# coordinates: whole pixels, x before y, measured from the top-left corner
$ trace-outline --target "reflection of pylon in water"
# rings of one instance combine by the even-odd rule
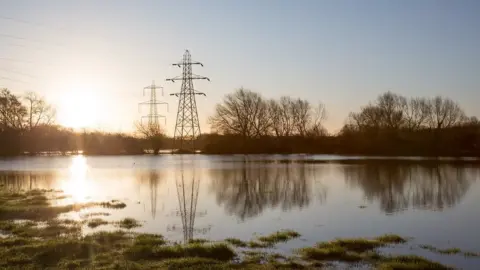
[[[157,172],[153,171],[149,174],[150,195],[151,205],[151,211],[152,217],[154,220],[156,216],[157,202],[158,182],[159,177]]]
[[[184,242],[187,243],[192,239],[193,239],[194,233],[204,233],[208,232],[209,228],[197,229],[195,227],[195,218],[200,217],[206,215],[206,212],[197,212],[197,206],[199,190],[199,180],[195,179],[195,175],[193,173],[192,177],[187,180],[185,180],[184,174],[182,170],[181,177],[176,179],[176,185],[179,208],[177,215],[181,217],[183,236],[184,234]],[[176,226],[171,226],[170,230],[176,230]]]

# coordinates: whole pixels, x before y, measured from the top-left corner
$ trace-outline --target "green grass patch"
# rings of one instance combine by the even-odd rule
[[[210,242],[209,240],[205,239],[197,238],[199,239],[190,239],[188,242],[191,244],[201,244]]]
[[[97,217],[102,216],[109,216],[112,214],[105,212],[94,212],[92,213],[84,214],[83,216],[87,218]]]
[[[458,248],[454,248],[440,249],[435,247],[431,245],[419,245],[420,248],[431,251],[432,252],[447,255],[463,254],[466,257],[475,257],[480,256],[480,254],[474,252],[468,251],[462,251],[462,250]]]
[[[81,235],[81,227],[80,223],[73,223],[69,220],[61,220],[53,219],[43,223],[25,222],[4,221],[0,221],[0,231],[7,234],[20,237],[29,237],[48,238],[64,236],[67,237],[67,236],[72,237]]]
[[[196,257],[219,260],[220,261],[228,261],[234,258],[236,254],[228,245],[221,243],[215,244],[191,244],[167,246],[155,246],[153,247],[145,245],[135,245],[128,248],[125,252],[125,256],[130,259],[135,261],[140,260],[158,260],[187,257]]]
[[[280,242],[285,242],[290,240],[301,236],[298,232],[290,230],[282,230],[284,231],[279,231],[272,234],[266,236],[262,236],[258,237],[258,241],[272,245],[276,244]]]
[[[140,227],[142,226],[140,222],[135,219],[131,218],[124,218],[124,219],[118,222],[117,221],[117,225],[121,228],[128,229],[137,228],[135,227]]]
[[[235,238],[226,238],[224,241],[232,245],[237,247],[241,247],[244,248],[248,246],[248,243],[245,242],[239,239]]]
[[[95,219],[90,220],[87,222],[87,226],[91,228],[95,228],[101,226],[101,225],[105,225],[109,224],[109,222],[99,218],[95,218]]]
[[[104,207],[104,208],[117,209],[122,209],[126,207],[126,204],[117,200],[110,200],[112,201],[102,202],[98,203],[98,205]]]
[[[399,256],[395,256],[387,257],[382,258],[378,264],[378,269],[386,270],[417,269],[432,270],[453,269],[453,268],[443,265],[437,262],[431,261],[419,256],[413,255],[403,255]]]

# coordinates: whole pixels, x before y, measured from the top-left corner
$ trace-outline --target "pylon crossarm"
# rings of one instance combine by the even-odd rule
[[[203,67],[203,64],[200,62],[189,62],[183,63],[185,62],[181,62],[172,64],[173,66],[177,66],[179,67],[185,65],[199,65]]]

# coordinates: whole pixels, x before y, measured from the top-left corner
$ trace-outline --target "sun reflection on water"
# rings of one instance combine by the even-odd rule
[[[86,162],[86,157],[79,155],[72,158],[72,162],[69,168],[69,174],[68,178],[63,181],[62,185],[62,189],[66,195],[70,195],[74,203],[83,203],[87,201],[91,197],[92,187],[92,183],[88,176],[88,166]]]

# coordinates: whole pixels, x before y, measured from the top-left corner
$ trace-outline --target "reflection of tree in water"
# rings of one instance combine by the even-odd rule
[[[346,182],[352,186],[358,186],[362,188],[367,199],[372,200],[379,200],[383,211],[387,213],[391,213],[411,207],[433,209],[441,209],[455,205],[459,202],[479,173],[479,169],[446,165],[425,166],[419,165],[367,163],[362,165],[348,166],[344,167],[344,171]]]
[[[200,180],[196,176],[193,170],[190,177],[187,173],[187,176],[182,167],[180,176],[176,176],[176,188],[179,207],[175,214],[181,218],[182,226],[181,230],[182,230],[184,237],[184,242],[187,243],[192,239],[193,239],[194,233],[206,233],[210,228],[195,228],[195,218],[198,217],[205,216],[206,212],[197,211],[197,207],[200,183]],[[178,229],[175,225],[172,225],[167,228],[168,231],[174,231]]]
[[[283,210],[286,211],[296,207],[300,209],[309,205],[314,192],[312,180],[314,180],[315,174],[322,172],[324,167],[308,167],[304,164],[261,165],[245,162],[240,164],[240,168],[215,170],[211,172],[212,184],[211,189],[216,192],[217,203],[224,206],[228,213],[236,215],[242,220],[259,215],[267,208],[274,208],[279,207]],[[321,200],[325,200],[327,190],[323,189],[315,195]]]
[[[33,172],[11,171],[0,171],[0,185],[11,190],[25,190],[41,188],[42,189],[49,189],[53,187],[56,180],[58,180],[58,175],[53,172]]]

